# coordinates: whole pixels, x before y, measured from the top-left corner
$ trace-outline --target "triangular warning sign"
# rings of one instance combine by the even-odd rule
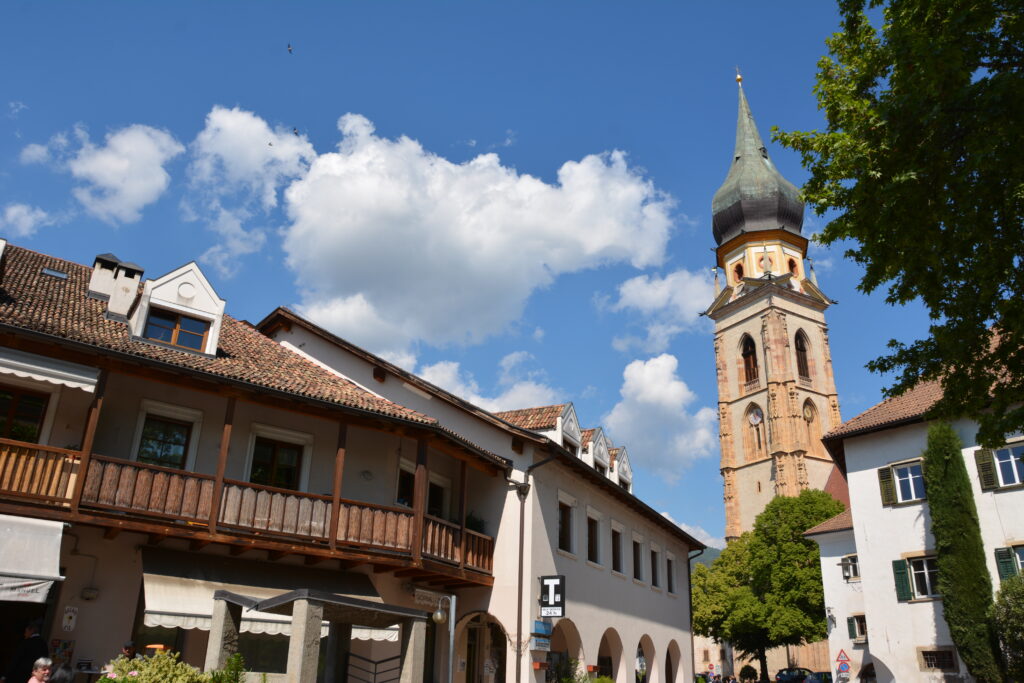
[[[836,662],[848,662],[851,660],[842,648],[839,654],[836,659]]]

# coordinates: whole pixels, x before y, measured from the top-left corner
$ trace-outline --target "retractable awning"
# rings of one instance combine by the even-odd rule
[[[43,603],[54,581],[62,581],[59,570],[60,547],[64,523],[7,515],[0,515],[0,601],[9,601]]]
[[[211,628],[214,592],[220,590],[264,600],[288,593],[298,586],[327,590],[382,604],[382,600],[365,575],[309,570],[291,565],[261,562],[241,562],[225,557],[178,553],[145,548],[143,552],[144,622],[146,626],[207,630]],[[241,632],[291,635],[291,616],[243,609]],[[397,628],[368,628],[352,626],[352,638],[396,641],[400,635]],[[328,629],[325,621],[321,634],[327,637]]]
[[[8,348],[0,348],[0,373],[93,392],[99,376],[99,369]]]

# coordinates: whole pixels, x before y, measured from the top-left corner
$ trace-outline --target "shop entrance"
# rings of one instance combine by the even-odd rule
[[[466,683],[505,683],[507,641],[504,632],[498,624],[483,615],[477,615],[466,624]]]

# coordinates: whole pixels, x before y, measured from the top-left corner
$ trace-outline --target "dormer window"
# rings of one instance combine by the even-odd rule
[[[165,343],[170,345],[201,352],[205,349],[207,336],[210,326],[210,322],[162,309],[151,308],[148,316],[143,335],[145,338]]]

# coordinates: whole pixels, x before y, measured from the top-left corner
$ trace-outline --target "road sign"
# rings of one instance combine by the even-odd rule
[[[845,661],[838,663],[837,672],[840,673],[848,673],[850,669],[849,663]]]
[[[846,655],[845,651],[841,649],[839,654],[836,659],[836,662],[849,662],[850,658]]]
[[[565,576],[560,574],[555,576],[540,576],[540,617],[565,617]]]
[[[530,649],[536,651],[550,652],[551,648],[550,639],[546,638],[534,637],[531,640]]]

